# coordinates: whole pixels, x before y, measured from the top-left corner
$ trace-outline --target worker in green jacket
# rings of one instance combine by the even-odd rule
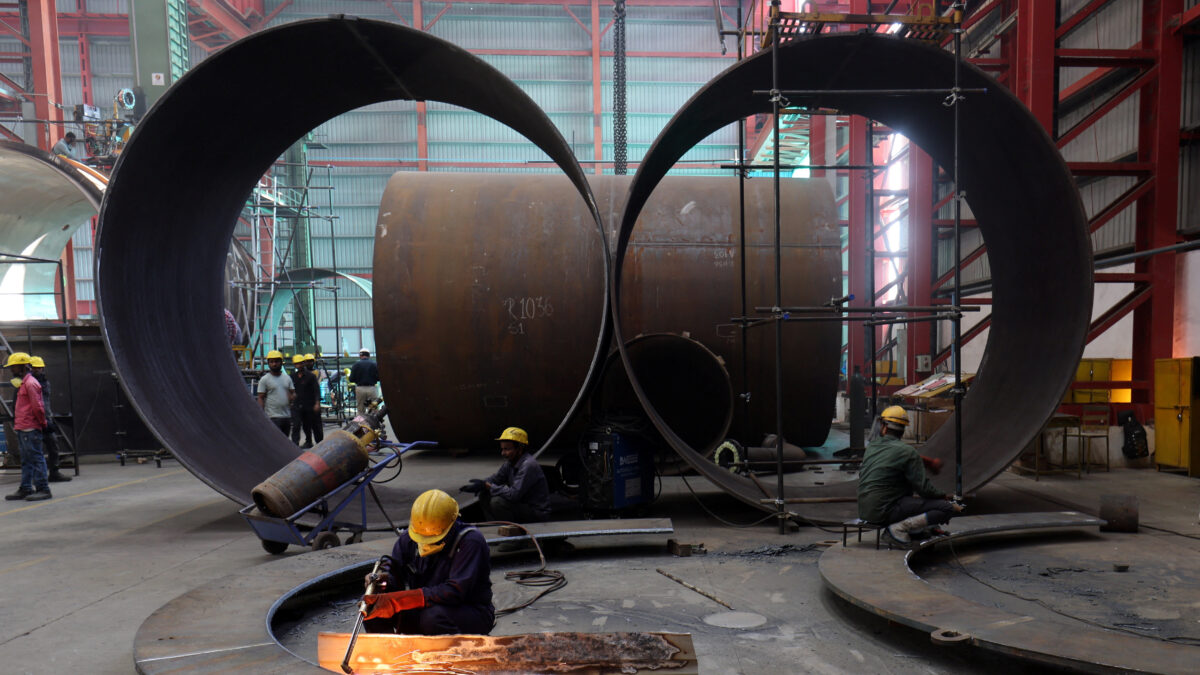
[[[906,549],[912,547],[914,536],[920,538],[924,535],[945,533],[938,527],[964,508],[951,495],[940,492],[929,480],[921,457],[914,448],[900,440],[909,422],[907,413],[901,406],[891,406],[882,411],[880,418],[881,436],[867,446],[859,473],[858,494],[858,509],[860,519],[873,523],[887,524],[882,536],[891,545]]]

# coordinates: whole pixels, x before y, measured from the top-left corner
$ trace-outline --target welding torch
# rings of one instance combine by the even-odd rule
[[[362,627],[367,611],[367,605],[365,600],[360,600],[357,609],[357,614],[355,623],[341,667],[342,671],[348,674],[354,673],[350,663],[352,653],[359,633]],[[381,568],[390,560],[390,556],[384,555],[377,560],[368,578],[372,579],[366,586],[365,595],[375,595]]]

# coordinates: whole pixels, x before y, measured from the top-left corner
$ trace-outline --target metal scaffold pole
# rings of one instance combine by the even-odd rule
[[[957,25],[953,31],[955,60],[954,75],[954,88],[947,103],[953,107],[953,195],[954,225],[953,229],[954,247],[954,278],[951,304],[958,307],[961,303],[961,208],[962,196],[959,189],[960,119],[960,103],[962,99],[960,92],[961,50],[962,27]],[[952,321],[952,355],[954,375],[953,393],[955,410],[954,416],[955,446],[955,498],[962,499],[962,410],[963,392],[961,354],[961,312],[955,312]]]
[[[772,86],[771,93],[774,153],[773,151],[773,182],[774,262],[776,307],[782,307],[782,271],[780,153],[780,127],[779,118],[783,100],[779,90],[779,76],[778,53],[780,42],[780,32],[779,13],[781,4],[780,0],[772,0],[772,47]],[[778,513],[778,525],[780,534],[786,533],[788,517],[784,492],[784,451],[783,406],[784,387],[783,376],[783,322],[778,315],[775,322],[775,334],[776,436],[777,450],[776,454],[777,490],[775,502]]]

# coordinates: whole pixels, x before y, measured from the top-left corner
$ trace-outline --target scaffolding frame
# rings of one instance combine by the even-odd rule
[[[818,14],[792,15],[781,11],[781,0],[771,0],[766,26],[755,24],[762,13],[752,10],[744,22],[739,4],[738,59],[746,59],[746,37],[761,36],[760,46],[771,51],[771,89],[752,92],[770,97],[773,147],[772,159],[775,301],[773,307],[756,307],[754,316],[747,312],[746,288],[745,197],[744,183],[752,166],[746,162],[746,120],[739,120],[739,145],[735,175],[739,183],[739,250],[742,314],[733,320],[740,325],[743,370],[741,383],[746,386],[747,331],[773,323],[775,330],[775,409],[777,438],[775,472],[777,479],[775,499],[762,501],[774,504],[780,534],[786,533],[789,518],[784,477],[784,439],[783,324],[792,321],[864,322],[866,330],[867,352],[870,356],[872,392],[868,409],[873,418],[878,402],[877,357],[874,326],[901,323],[951,321],[951,360],[955,383],[951,391],[955,402],[955,498],[962,498],[962,403],[965,392],[961,370],[962,312],[979,310],[961,305],[961,207],[964,196],[959,192],[960,112],[964,91],[960,86],[963,5],[957,2],[949,8],[951,22],[945,17],[919,17],[904,23],[886,20],[890,15],[842,14]],[[874,188],[875,166],[873,154],[875,121],[868,120],[865,129],[867,160],[854,165],[851,170],[868,172],[865,228],[867,261],[864,270],[868,306],[846,307],[853,294],[833,299],[821,307],[786,307],[783,301],[782,270],[780,115],[790,107],[785,95],[828,93],[824,91],[780,91],[778,51],[784,37],[808,39],[833,26],[863,24],[876,26],[898,24],[911,31],[913,25],[925,25],[928,30],[913,30],[914,38],[930,41],[952,35],[955,62],[953,86],[936,90],[914,89],[891,89],[837,90],[838,94],[898,96],[944,94],[953,114],[953,165],[951,169],[954,249],[953,284],[949,305],[927,306],[878,306],[874,275],[877,201]],[[738,395],[743,404],[743,420],[748,419],[749,391]],[[835,168],[810,162],[810,167]],[[791,317],[792,312],[814,316]]]

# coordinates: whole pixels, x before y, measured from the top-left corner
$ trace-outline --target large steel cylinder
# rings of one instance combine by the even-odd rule
[[[260,511],[267,515],[286,518],[341,485],[366,468],[368,461],[367,453],[356,437],[347,431],[339,430],[330,433],[323,441],[288,464],[251,490],[253,499]]]
[[[443,447],[472,447],[487,443],[504,427],[516,425],[529,430],[532,444],[539,447],[563,420],[592,360],[590,347],[602,327],[594,308],[604,298],[598,240],[584,236],[592,221],[564,177],[536,175],[407,174],[394,174],[382,198],[375,248],[375,327],[384,396],[389,403],[393,428],[401,438],[437,438]],[[729,177],[675,177],[664,180],[646,207],[625,273],[623,307],[630,318],[628,333],[685,333],[724,360],[739,392],[752,391],[750,415],[737,428],[755,441],[774,429],[774,333],[768,328],[749,329],[744,337],[734,318],[742,315],[737,179]],[[826,182],[795,179],[782,182],[784,282],[791,302],[816,305],[841,294],[840,242],[831,192]],[[841,327],[833,322],[787,325],[785,335],[788,354],[804,355],[782,363],[787,390],[785,435],[796,444],[822,444],[834,414]],[[769,180],[746,183],[746,307],[774,303],[773,191]],[[615,223],[631,177],[593,176],[588,179],[603,214]],[[664,389],[677,388],[696,375],[657,368]],[[713,413],[724,419],[728,409]]]
[[[185,467],[218,491],[243,504],[250,503],[251,488],[295,458],[299,451],[269,423],[251,397],[229,395],[244,388],[234,360],[216,364],[201,377],[181,383],[177,375],[178,354],[218,355],[228,348],[221,326],[223,294],[221,267],[238,217],[255,182],[289,146],[313,128],[338,115],[369,104],[398,99],[445,102],[478,112],[512,128],[546,153],[571,179],[569,191],[583,204],[595,204],[570,147],[546,114],[517,85],[479,58],[424,31],[380,21],[338,16],[290,23],[260,31],[209,56],[176,82],[144,117],[120,157],[102,207],[97,243],[98,300],[106,343],[134,408]],[[206,115],[212,101],[231,96],[239,102],[238,116]],[[593,207],[589,237],[602,242],[601,225]],[[593,334],[591,350],[597,365],[607,352]],[[587,310],[598,318],[607,314],[606,296]],[[598,252],[599,268],[607,268],[607,250]],[[588,379],[576,381],[576,395]],[[490,217],[475,224],[485,228]]]

